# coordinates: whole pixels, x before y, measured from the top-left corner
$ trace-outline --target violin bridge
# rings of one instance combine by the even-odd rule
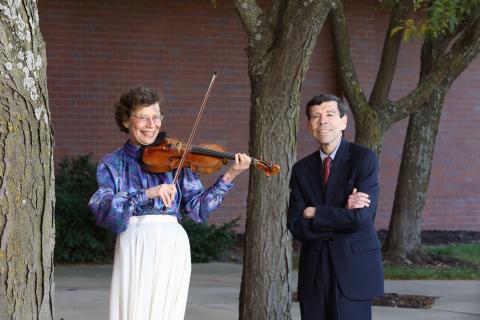
[[[180,155],[182,148],[182,142],[179,142],[177,145],[177,153],[179,153]]]

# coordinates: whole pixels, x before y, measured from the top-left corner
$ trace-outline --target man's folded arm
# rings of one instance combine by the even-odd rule
[[[303,218],[303,211],[306,207],[304,195],[303,196],[295,174],[293,172],[290,181],[290,190],[291,188],[287,218],[287,226],[294,238],[304,244],[312,243],[323,238],[331,237],[331,233],[323,230],[318,232],[314,231],[312,219]]]
[[[372,223],[377,209],[379,187],[378,182],[378,160],[373,152],[369,152],[359,168],[358,173],[358,181],[354,187],[359,191],[369,195],[370,202],[369,206],[356,209],[351,209],[345,208],[346,203],[341,207],[326,206],[324,205],[316,206],[316,213],[313,219],[313,232],[321,232],[326,229],[331,229],[335,232],[354,232],[360,228],[365,224]]]

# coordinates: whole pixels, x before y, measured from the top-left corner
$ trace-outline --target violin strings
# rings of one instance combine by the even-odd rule
[[[235,159],[235,155],[233,153],[223,152],[213,150],[205,148],[193,146],[191,150],[192,153],[196,153],[200,154],[209,155],[216,157],[232,159],[232,160]]]
[[[235,155],[234,153],[224,152],[217,151],[206,148],[195,146],[193,146],[191,150],[192,153],[215,156],[213,157],[225,158],[233,160],[235,159]],[[260,162],[268,167],[270,167],[270,165],[269,164],[255,158],[251,157],[253,165],[254,164],[255,165]]]

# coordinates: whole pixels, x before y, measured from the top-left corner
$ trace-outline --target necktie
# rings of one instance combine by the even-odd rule
[[[324,185],[327,185],[328,180],[330,172],[330,168],[332,159],[330,157],[326,157],[323,162],[323,179]]]

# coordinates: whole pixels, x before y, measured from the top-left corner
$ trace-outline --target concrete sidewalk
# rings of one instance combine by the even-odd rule
[[[425,320],[480,320],[480,281],[386,281],[385,286],[386,292],[405,294],[418,294],[438,297],[432,309],[414,309],[383,307],[373,307],[374,320],[420,319]],[[102,320],[108,318],[108,299],[111,271],[111,266],[81,265],[79,266],[56,266],[55,273],[56,292],[55,297],[55,320]],[[238,264],[222,263],[211,263],[207,264],[193,264],[188,303],[185,320],[238,320],[238,299],[240,286],[242,266]],[[298,303],[293,303],[292,316],[293,320],[300,320]],[[296,285],[296,274],[294,274],[294,282]]]

